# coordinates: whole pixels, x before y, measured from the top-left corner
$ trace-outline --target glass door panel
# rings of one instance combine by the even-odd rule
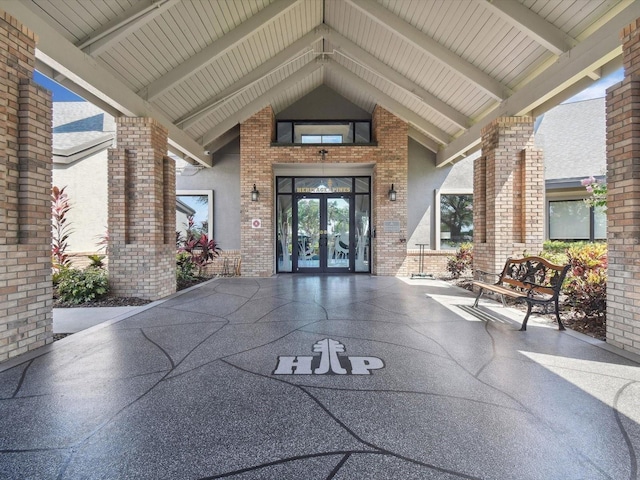
[[[292,246],[292,214],[293,208],[291,195],[279,195],[277,201],[277,259],[279,272],[292,272],[292,259],[293,251]]]
[[[355,246],[354,250],[355,260],[355,272],[370,272],[370,195],[355,195]]]
[[[320,267],[320,253],[319,249],[320,229],[320,198],[299,198],[296,200],[297,218],[297,263],[298,269],[302,268],[306,269]]]
[[[348,269],[351,257],[350,252],[350,233],[349,229],[350,225],[350,202],[348,198],[326,198],[326,220],[327,246],[326,265],[327,269],[344,268]]]

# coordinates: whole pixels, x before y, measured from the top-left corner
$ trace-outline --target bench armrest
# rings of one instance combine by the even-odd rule
[[[496,280],[500,278],[501,274],[499,273],[489,272],[481,270],[475,269],[474,272],[478,274],[478,280],[487,283],[486,278],[487,277],[495,277]]]

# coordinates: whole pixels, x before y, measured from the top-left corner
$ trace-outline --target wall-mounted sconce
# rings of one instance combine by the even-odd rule
[[[394,188],[394,184],[392,184],[390,189],[388,192],[388,197],[390,201],[396,201],[396,195],[397,193]]]
[[[258,201],[259,197],[259,192],[256,188],[256,184],[254,182],[253,189],[251,192],[251,200],[255,202]]]

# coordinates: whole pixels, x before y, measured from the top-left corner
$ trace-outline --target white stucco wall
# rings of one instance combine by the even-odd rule
[[[213,190],[213,201],[214,205],[213,224],[214,238],[223,250],[231,250],[240,249],[240,169],[239,140],[238,138],[214,154],[213,168],[193,169],[185,169],[182,175],[176,175],[176,190]]]
[[[98,237],[105,234],[108,222],[107,215],[107,148],[90,156],[67,165],[58,164],[54,163],[52,184],[60,188],[65,187],[72,207],[68,215],[70,224],[73,231],[68,240],[68,252],[97,252]]]
[[[417,248],[416,243],[425,243],[429,245],[428,249],[435,249],[436,243],[436,226],[435,222],[436,190],[445,190],[450,193],[455,192],[473,191],[473,160],[476,155],[465,159],[455,164],[439,168],[435,167],[435,154],[410,138],[409,143],[408,192],[408,249]]]

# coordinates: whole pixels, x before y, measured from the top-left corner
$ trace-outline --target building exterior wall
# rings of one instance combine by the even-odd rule
[[[35,61],[36,35],[4,12],[0,11],[0,362],[52,342],[51,221],[52,104],[50,94],[32,81]]]
[[[406,275],[407,201],[408,139],[407,124],[380,107],[376,107],[373,114],[372,129],[377,146],[340,146],[322,145],[328,152],[324,161],[328,164],[373,164],[374,171],[372,185],[372,227],[376,229],[376,236],[372,240],[373,252],[372,273],[379,275]],[[241,125],[240,185],[241,189],[241,243],[243,276],[269,276],[275,274],[274,201],[274,165],[279,164],[317,164],[321,161],[317,146],[272,146],[275,118],[271,107],[266,107]],[[385,221],[396,221],[400,223],[400,232],[385,232]],[[392,183],[398,193],[396,202],[390,202],[386,196]],[[250,193],[255,183],[261,197],[258,202],[252,202]],[[252,228],[255,219],[261,220],[261,228]]]
[[[53,185],[60,187],[66,187],[65,191],[68,195],[72,207],[67,216],[72,232],[68,241],[68,253],[77,254],[89,254],[98,252],[100,237],[106,233],[108,220],[107,215],[108,190],[107,185],[107,161],[108,153],[106,149],[67,165],[53,164]]]
[[[192,167],[184,168],[182,174],[176,176],[176,190],[213,190],[214,211],[213,216],[213,236],[223,250],[240,250],[240,166],[239,141],[235,140],[214,154],[213,167],[197,170]]]
[[[621,32],[625,78],[622,82],[611,87],[608,91],[606,100],[607,110],[607,173],[608,195],[607,199],[608,233],[607,329],[607,343],[640,355],[640,271],[638,267],[640,256],[640,114],[640,28],[640,18]]]

